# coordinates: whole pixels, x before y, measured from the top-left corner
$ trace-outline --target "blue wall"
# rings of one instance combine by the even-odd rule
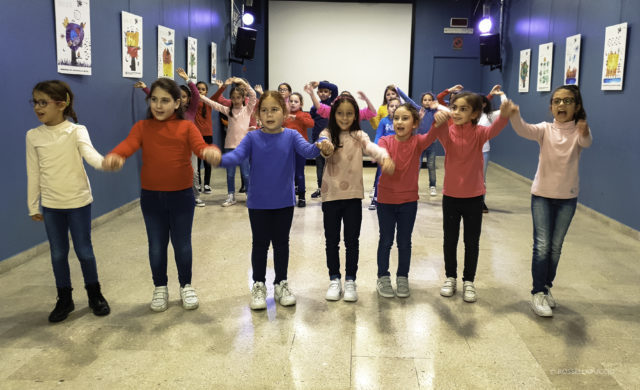
[[[28,103],[33,85],[42,80],[59,79],[68,82],[76,97],[75,107],[80,123],[87,126],[96,149],[104,154],[124,139],[135,121],[144,118],[146,109],[143,93],[131,87],[136,79],[121,78],[121,10],[143,16],[144,62],[143,79],[148,85],[156,79],[157,24],[176,29],[176,65],[186,69],[186,39],[188,35],[198,39],[198,75],[209,75],[210,41],[218,43],[218,78],[227,78],[231,73],[228,65],[229,41],[229,0],[166,0],[162,1],[130,0],[91,1],[92,76],[60,75],[56,70],[55,26],[53,0],[7,0],[2,3],[0,23],[4,38],[0,42],[0,67],[3,73],[3,89],[9,93],[2,99],[1,111],[3,120],[3,151],[0,155],[0,182],[4,184],[0,196],[0,259],[4,259],[46,240],[43,224],[30,221],[26,205],[25,132],[40,125]],[[140,158],[139,154],[130,159],[120,173],[103,173],[86,166],[94,194],[93,217],[97,217],[139,197],[139,174]],[[217,126],[213,132],[220,134]]]
[[[538,44],[554,42],[552,90],[563,83],[565,38],[575,34],[582,33],[579,83],[594,141],[591,147],[583,151],[580,166],[580,203],[640,231],[640,208],[637,202],[640,197],[640,176],[637,171],[640,166],[640,133],[637,129],[637,118],[633,117],[638,99],[640,67],[640,40],[634,33],[635,23],[640,22],[640,4],[635,0],[609,0],[605,2],[597,0],[512,0],[507,2],[504,49],[504,72],[484,70],[484,90],[488,91],[494,83],[501,83],[509,97],[519,104],[523,118],[531,123],[553,120],[549,110],[550,92],[536,92]],[[623,91],[604,91],[600,90],[605,27],[623,22],[628,22],[627,47]],[[531,179],[536,171],[539,149],[537,144],[517,136],[510,128],[492,141],[491,160]],[[519,51],[532,48],[531,79],[529,93],[517,93]]]

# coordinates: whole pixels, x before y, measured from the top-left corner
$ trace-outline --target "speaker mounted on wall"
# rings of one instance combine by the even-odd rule
[[[480,63],[483,65],[490,65],[492,70],[497,68],[501,69],[501,61],[500,34],[486,34],[479,36],[480,50]]]
[[[249,59],[249,60],[254,58],[255,46],[256,42],[257,30],[245,27],[238,27],[235,44],[234,45],[234,56],[239,59]]]

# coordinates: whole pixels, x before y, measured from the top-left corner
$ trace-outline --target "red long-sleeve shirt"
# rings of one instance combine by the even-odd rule
[[[175,191],[182,190],[192,187],[193,171],[190,158],[192,152],[202,159],[202,150],[211,145],[206,144],[196,126],[190,121],[177,119],[175,115],[168,119],[161,122],[155,119],[149,119],[138,121],[132,128],[127,138],[114,148],[111,152],[127,158],[134,154],[138,149],[142,149],[141,187],[146,190],[161,191]]]
[[[315,123],[309,113],[300,110],[295,113],[295,120],[288,117],[284,120],[283,127],[297,130],[303,137],[304,139],[308,141],[308,128],[313,128]]]

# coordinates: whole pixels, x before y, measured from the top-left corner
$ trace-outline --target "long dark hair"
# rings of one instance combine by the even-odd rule
[[[203,101],[202,104],[201,114],[203,118],[206,118],[207,106]],[[205,96],[208,91],[208,85],[203,81],[198,81],[196,84],[196,86],[200,84],[203,84],[205,87],[206,89]]]
[[[37,91],[45,94],[54,100],[57,101],[66,103],[66,107],[63,113],[64,118],[71,117],[76,124],[78,121],[77,116],[73,108],[74,96],[68,84],[59,80],[49,80],[37,83],[32,90],[32,94]]]
[[[386,105],[388,104],[386,93],[388,91],[393,91],[398,97],[398,94],[395,87],[393,85],[389,85],[385,88],[383,96],[383,104]]]
[[[181,96],[181,90],[177,83],[170,79],[164,78],[160,78],[153,83],[150,88],[150,92],[146,100],[148,101],[152,96],[153,92],[156,88],[160,88],[170,94],[174,101],[180,100]],[[176,116],[180,119],[184,119],[184,111],[178,108],[175,111]],[[147,119],[153,119],[154,117],[149,106],[147,113]]]
[[[360,120],[359,117],[359,108],[355,99],[349,95],[340,95],[332,104],[329,119],[328,128],[334,148],[341,148],[339,136],[342,131],[338,125],[336,119],[336,112],[339,106],[344,102],[351,104],[354,110],[354,120],[349,129],[349,135],[356,131],[360,130],[359,125]]]
[[[231,100],[231,98],[234,92],[236,92],[240,93],[243,99],[242,100],[242,105],[245,106],[246,104],[245,100],[246,92],[244,88],[237,85],[231,88],[229,96]],[[231,103],[231,107],[230,107],[228,116],[229,118],[233,117],[233,103]]]
[[[449,104],[449,107],[453,106],[454,102],[460,98],[464,98],[465,100],[470,106],[472,110],[472,113],[478,112],[479,115],[474,119],[471,119],[471,124],[476,125],[482,112],[482,97],[476,93],[470,92],[461,92],[453,95]]]
[[[574,119],[575,123],[580,120],[586,120],[586,112],[584,108],[582,99],[580,91],[577,85],[564,85],[556,88],[553,92],[550,99],[550,104],[552,104],[553,97],[557,91],[562,90],[560,89],[565,89],[572,93],[575,100],[576,108],[579,104],[579,109],[575,110]]]
[[[180,109],[184,112],[186,112],[188,108],[188,106],[192,98],[190,89],[187,86],[183,85],[179,85],[180,89],[185,92],[188,98],[188,102],[186,105],[182,104],[181,103]]]

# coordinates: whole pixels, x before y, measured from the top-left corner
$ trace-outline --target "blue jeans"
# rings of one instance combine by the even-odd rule
[[[154,191],[141,189],[140,203],[146,227],[149,247],[149,258],[153,280],[155,286],[167,286],[167,249],[170,238],[174,249],[175,261],[177,266],[179,282],[181,287],[191,283],[192,271],[192,253],[191,238],[195,201],[192,189],[187,189],[176,191]]]
[[[576,210],[577,198],[565,199],[554,199],[532,195],[531,204],[533,227],[533,246],[532,269],[533,284],[532,295],[541,292],[547,293],[547,287],[551,289],[555,278],[564,239]]]
[[[359,240],[362,218],[362,200],[358,198],[354,199],[345,199],[323,202],[322,206],[326,245],[326,257],[329,274],[330,279],[341,279],[340,267],[339,248],[340,241],[341,225],[344,224],[344,240],[346,256],[345,280],[356,280],[356,275],[358,267],[359,251]]]
[[[392,247],[397,224],[397,236],[396,240],[398,251],[398,266],[396,276],[408,277],[411,255],[411,238],[417,211],[417,201],[400,204],[390,204],[378,203],[377,210],[380,237],[377,252],[378,277],[389,276],[389,261],[390,251]]]
[[[297,194],[303,198],[306,191],[305,180],[305,170],[306,158],[296,153],[295,156],[295,184],[298,190]]]
[[[76,254],[81,266],[85,285],[98,283],[97,267],[91,240],[91,204],[82,207],[71,209],[57,209],[42,207],[45,228],[50,245],[51,260],[57,288],[72,288],[68,259],[69,249],[69,242],[68,233],[70,232]]]
[[[231,194],[235,193],[235,179],[236,167],[235,166],[226,168],[227,174],[227,184],[228,194]],[[243,178],[247,192],[249,191],[249,174],[250,168],[249,159],[247,158],[239,165],[241,174]],[[232,148],[225,148],[224,151],[225,153],[235,150]]]
[[[420,157],[419,164],[420,168],[425,157],[426,158],[429,175],[429,187],[436,187],[436,154],[435,141],[425,150],[423,152]]]

